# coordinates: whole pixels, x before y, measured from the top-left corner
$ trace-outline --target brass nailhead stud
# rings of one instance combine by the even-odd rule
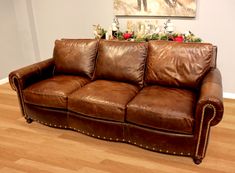
[[[145,147],[148,149],[148,146]]]
[[[109,139],[112,140],[112,138]]]
[[[133,143],[136,145],[136,142]]]
[[[170,151],[166,150],[166,154],[167,153]]]
[[[121,140],[124,141],[125,141],[125,139]]]
[[[106,137],[103,137],[103,139],[106,139]]]
[[[96,135],[92,134],[93,137]]]
[[[119,141],[118,137],[117,139],[116,137],[116,141]]]
[[[155,148],[151,148],[154,150],[155,150]]]
[[[173,154],[176,154],[176,152],[173,152]]]
[[[130,139],[128,142],[131,143]]]
[[[100,138],[100,136],[96,136],[99,138]]]
[[[142,144],[140,144],[140,147],[142,147]]]
[[[192,154],[188,153],[189,156]]]
[[[182,151],[180,154],[183,155]]]
[[[159,149],[160,152],[163,152],[161,151],[163,150]]]

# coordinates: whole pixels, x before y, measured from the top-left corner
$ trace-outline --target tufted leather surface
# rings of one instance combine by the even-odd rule
[[[99,47],[99,48],[95,73],[95,79],[106,79],[119,81],[131,83],[139,85],[143,85],[143,81],[145,66],[145,62],[147,54],[147,43],[128,42],[116,41],[101,41]]]
[[[156,129],[160,129],[168,131],[188,134],[192,134],[193,130],[194,120],[194,115],[196,100],[196,95],[192,91],[183,89],[162,87],[160,86],[149,86],[143,88],[137,95],[127,106],[127,111],[126,120],[132,123]]]
[[[159,84],[168,86],[197,88],[200,83],[202,79],[211,67],[213,62],[212,59],[213,47],[211,44],[201,43],[183,43],[164,41],[149,41],[149,54],[147,63],[146,80],[146,84]]]
[[[73,76],[59,75],[60,76],[55,76],[51,78],[44,80],[41,81],[30,86],[26,88],[23,92],[24,101],[27,103],[41,106],[57,108],[62,108],[67,109],[67,98],[70,93],[80,88],[89,82],[90,82],[90,80],[86,78],[77,76]]]
[[[91,78],[93,74],[97,52],[98,46],[98,41],[93,39],[65,39],[63,40],[57,40],[55,41],[55,45],[53,57],[54,57],[55,61],[56,72],[59,73],[67,74],[82,75]]]
[[[68,107],[69,111],[71,111],[85,115],[98,118],[117,121],[124,122],[125,111],[127,103],[138,93],[139,87],[129,84],[120,82],[112,81],[100,80],[92,82],[82,88],[71,94],[68,98]]]

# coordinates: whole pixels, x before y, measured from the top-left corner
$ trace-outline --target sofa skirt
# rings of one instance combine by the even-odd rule
[[[194,135],[182,134],[160,131],[162,130],[151,129],[144,127],[138,126],[134,124],[118,122],[108,120],[98,119],[91,117],[72,112],[68,112],[65,110],[47,108],[29,104],[25,104],[26,117],[45,125],[57,128],[61,128],[74,130],[89,136],[104,140],[127,143],[149,150],[162,153],[185,156],[194,157],[195,151],[196,141]]]

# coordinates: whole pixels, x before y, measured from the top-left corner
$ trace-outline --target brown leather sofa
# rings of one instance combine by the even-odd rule
[[[168,154],[193,157],[195,163],[199,164],[205,156],[209,138],[210,128],[221,121],[223,114],[222,89],[221,76],[219,71],[216,67],[216,47],[210,44],[202,43],[184,43],[161,41],[139,42],[111,41],[101,41],[90,39],[62,39],[55,42],[53,58],[25,67],[10,73],[9,80],[13,89],[17,91],[19,101],[22,112],[28,123],[35,121],[51,127],[70,129],[101,139],[124,142],[129,143],[150,150]]]

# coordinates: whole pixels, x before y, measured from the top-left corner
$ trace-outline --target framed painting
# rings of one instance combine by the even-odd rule
[[[196,15],[196,0],[114,0],[114,12],[116,16],[166,16],[185,17],[195,17]]]

